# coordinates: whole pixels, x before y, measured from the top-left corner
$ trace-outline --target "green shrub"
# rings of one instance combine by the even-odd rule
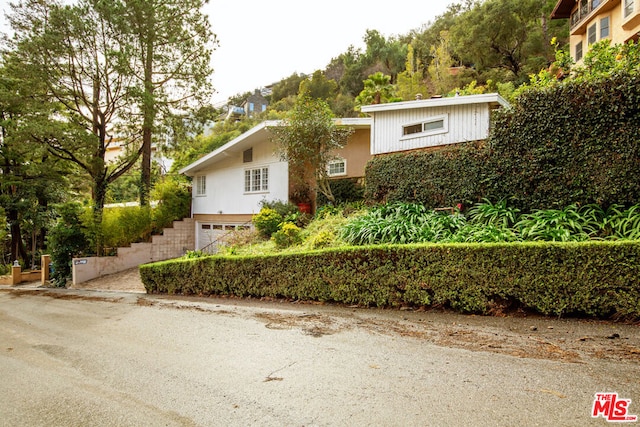
[[[344,178],[342,179],[333,179],[329,180],[329,186],[335,199],[335,204],[339,205],[343,204],[356,202],[364,200],[364,188],[361,184],[359,178]],[[329,205],[328,199],[322,194],[318,194],[317,205],[321,207]]]
[[[132,207],[119,207],[107,208],[103,209],[102,230],[105,247],[113,248],[118,247],[125,247],[135,242],[147,241],[150,237],[153,230],[151,216],[151,211],[149,207],[144,207],[134,206]]]
[[[191,194],[187,181],[172,177],[166,177],[155,184],[151,194],[152,199],[158,201],[158,205],[152,210],[153,229],[155,233],[161,232],[164,228],[172,226],[173,221],[180,220],[189,216],[191,207]]]
[[[87,239],[88,231],[83,225],[81,220],[82,208],[80,204],[76,203],[67,203],[56,207],[56,211],[59,217],[47,236],[47,247],[50,253],[53,267],[53,272],[51,276],[51,281],[57,286],[65,286],[67,281],[72,277],[72,258],[86,254],[89,250],[90,246],[89,240]]]
[[[300,244],[302,240],[300,233],[300,228],[294,224],[290,222],[284,222],[278,231],[272,234],[272,239],[275,243],[278,248],[284,248]]]
[[[302,253],[247,257],[230,257],[216,256],[185,260],[174,260],[141,266],[140,271],[147,292],[156,293],[251,296],[325,301],[366,306],[395,307],[407,304],[418,306],[431,305],[447,306],[464,312],[487,313],[497,301],[506,302],[547,315],[565,315],[640,318],[640,242],[530,242],[524,243],[474,244],[437,244],[376,246],[322,250]]]
[[[283,218],[298,214],[300,213],[298,207],[292,203],[284,201],[278,200],[272,201],[262,200],[260,203],[261,208],[266,208],[274,210]]]
[[[368,213],[356,217],[349,221],[341,230],[341,237],[350,244],[407,243],[436,242],[448,239],[465,224],[466,220],[462,215],[456,214],[451,215],[445,212],[438,212],[427,209],[424,205],[397,202],[372,208]]]
[[[252,221],[255,226],[262,236],[266,238],[270,238],[272,234],[278,231],[280,225],[283,221],[283,217],[275,210],[267,207],[263,207],[258,214],[253,217]]]

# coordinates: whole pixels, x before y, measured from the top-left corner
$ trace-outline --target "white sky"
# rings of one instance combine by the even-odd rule
[[[210,0],[204,11],[209,17],[220,44],[212,56],[213,75],[212,80],[217,92],[214,96],[213,103],[223,102],[230,96],[246,92],[277,82],[295,72],[309,74],[326,67],[332,59],[347,51],[350,45],[364,50],[363,38],[367,29],[377,30],[385,37],[407,33],[433,20],[445,10],[455,0],[405,0],[401,2],[368,0],[322,0],[315,2],[300,0],[277,0],[273,1],[257,0]]]
[[[403,35],[432,21],[446,10],[447,6],[456,0],[405,0],[399,3],[375,0],[321,0],[315,3],[302,0],[243,0],[210,0],[204,10],[212,24],[212,29],[219,39],[219,46],[212,54],[212,64],[214,71],[212,81],[217,92],[212,99],[213,104],[221,103],[231,96],[275,83],[295,72],[309,74],[326,67],[332,59],[347,51],[349,46],[364,49],[363,38],[367,29],[377,30],[384,36]],[[7,31],[5,15],[9,10],[7,2],[0,0],[2,7],[0,18],[0,30]]]

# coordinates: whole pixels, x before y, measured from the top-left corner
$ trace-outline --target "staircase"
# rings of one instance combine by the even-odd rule
[[[134,243],[129,247],[117,248],[117,256],[103,257],[96,257],[74,258],[72,268],[74,285],[106,275],[121,272],[146,263],[181,257],[186,251],[195,249],[195,222],[191,217],[180,221],[174,221],[172,228],[165,228],[162,235],[153,235],[151,243]]]

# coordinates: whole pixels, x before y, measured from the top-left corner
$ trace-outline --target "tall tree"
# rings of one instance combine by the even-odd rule
[[[51,204],[60,201],[64,196],[66,183],[62,176],[61,164],[47,152],[46,148],[32,140],[31,133],[39,127],[47,127],[53,131],[47,120],[51,112],[50,106],[33,95],[43,89],[42,82],[22,79],[23,70],[12,61],[10,55],[5,53],[0,72],[0,205],[7,217],[10,234],[10,260],[21,259],[27,263],[30,248],[32,265],[35,263],[35,251],[44,247],[47,220],[51,212]],[[25,244],[29,239],[31,244]]]
[[[545,15],[548,9],[548,5],[556,0],[487,0],[476,5],[458,16],[451,30],[452,41],[456,53],[463,62],[474,66],[479,72],[499,67],[510,72],[512,80],[524,80],[529,73],[535,73],[553,61],[553,50],[549,43],[550,38],[558,34],[550,34]]]
[[[51,154],[76,166],[91,178],[95,228],[99,230],[108,185],[132,167],[140,153],[134,150],[114,163],[108,164],[105,158],[108,146],[118,144],[126,148],[136,145],[137,139],[135,135],[128,134],[124,125],[126,117],[136,112],[130,108],[133,77],[126,72],[127,54],[130,49],[108,20],[106,15],[97,11],[89,0],[81,0],[77,5],[67,6],[55,2],[40,0],[27,0],[13,7],[13,13],[9,18],[15,34],[11,42],[16,61],[19,61],[24,78],[42,82],[45,90],[33,95],[40,97],[40,102],[50,104],[51,111],[45,120],[52,123],[48,126],[34,128],[31,137],[45,145]],[[98,254],[102,250],[99,234],[96,238]]]
[[[404,100],[408,101],[414,99],[419,94],[427,96],[429,91],[424,81],[424,68],[420,60],[414,56],[414,50],[412,44],[409,44],[408,47],[406,64],[405,69],[402,73],[398,74],[397,87],[397,95]]]
[[[212,72],[210,57],[218,42],[202,9],[209,0],[91,0],[101,9],[109,13],[110,19],[117,23],[120,33],[131,41],[132,54],[130,66],[138,82],[138,101],[142,119],[142,128],[140,201],[141,205],[148,205],[151,185],[151,154],[154,135],[160,139],[165,129],[162,124],[173,115],[188,117],[191,110],[199,107],[208,100],[213,91],[209,79]]]

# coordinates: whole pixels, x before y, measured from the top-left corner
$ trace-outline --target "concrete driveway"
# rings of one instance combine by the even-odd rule
[[[438,312],[392,311],[232,299],[171,298],[129,293],[34,289],[0,289],[0,426],[545,426],[608,425],[604,417],[590,417],[596,392],[617,392],[620,398],[631,399],[627,414],[640,414],[640,327],[634,325],[527,317],[480,317]]]

